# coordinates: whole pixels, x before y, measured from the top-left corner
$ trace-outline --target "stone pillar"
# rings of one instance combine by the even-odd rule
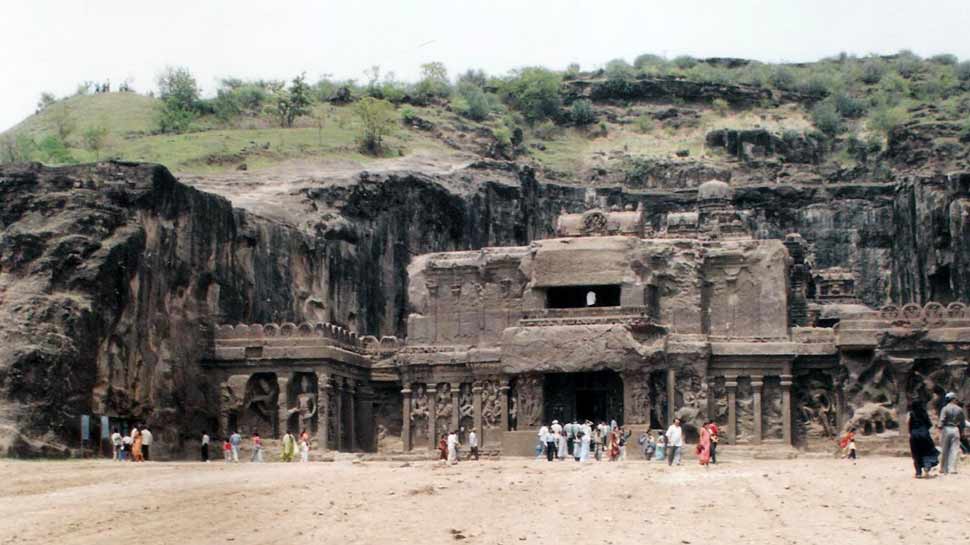
[[[668,407],[667,426],[672,425],[675,417],[676,407],[676,370],[672,367],[668,367],[667,372],[667,395]]]
[[[509,412],[508,410],[510,386],[507,379],[501,380],[499,388],[500,394],[501,415],[500,416],[499,429],[503,434],[509,430]]]
[[[287,431],[289,413],[288,400],[288,391],[289,377],[280,377],[277,379],[278,385],[278,413],[276,430],[274,434],[276,438],[281,438],[283,434]]]
[[[334,387],[332,394],[334,397],[334,403],[335,449],[338,451],[344,450],[343,437],[343,379],[338,377],[334,383]]]
[[[727,411],[728,415],[727,434],[728,444],[736,444],[737,433],[736,403],[737,376],[726,376],[725,386],[727,391]]]
[[[356,422],[355,426],[358,448],[366,452],[372,452],[376,450],[373,410],[374,392],[372,388],[367,384],[362,381],[358,383],[357,390],[355,416],[356,414]]]
[[[754,444],[761,444],[763,433],[762,416],[762,396],[764,383],[763,376],[752,376],[751,379],[753,399],[753,414],[754,426],[752,439]]]
[[[837,435],[843,429],[847,420],[847,408],[843,377],[837,377],[833,380],[835,393]]]
[[[317,380],[318,384],[317,401],[317,412],[318,428],[317,432],[318,442],[318,449],[322,451],[328,450],[329,424],[329,401],[331,393],[329,376],[325,374],[319,374]]]
[[[357,414],[356,409],[357,389],[354,379],[348,379],[346,391],[346,396],[348,404],[347,425],[347,429],[349,449],[352,452],[358,450],[358,443],[356,435],[356,418]]]
[[[411,440],[411,399],[412,391],[409,384],[405,384],[401,391],[402,399],[402,449],[406,452],[410,451],[412,447]]]
[[[433,451],[437,448],[438,439],[436,435],[436,423],[437,417],[436,396],[437,390],[436,383],[426,385],[426,393],[428,397],[428,423],[429,449]]]
[[[780,375],[780,383],[782,395],[782,410],[783,432],[783,440],[786,445],[792,445],[792,424],[791,401],[791,389],[793,376],[788,368],[788,373]]]
[[[472,387],[473,403],[473,416],[474,422],[473,426],[474,430],[478,436],[480,445],[483,445],[482,411],[482,386],[480,382],[474,382]]]
[[[451,391],[452,409],[453,407],[451,422],[451,430],[459,430],[460,424],[460,395],[461,383],[451,383],[450,386]]]

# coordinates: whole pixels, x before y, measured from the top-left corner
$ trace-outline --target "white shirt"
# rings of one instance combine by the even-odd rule
[[[210,442],[210,438],[207,434],[203,434],[202,439],[202,445],[208,445]]]
[[[116,446],[120,446],[122,443],[122,438],[120,433],[116,432],[114,432],[111,436],[111,441],[112,445]]]
[[[456,434],[449,434],[447,438],[447,445],[449,449],[453,449],[454,448],[459,444],[458,438]]]
[[[557,435],[561,433],[563,428],[560,424],[556,423],[552,424],[551,429],[552,433],[556,434]]]
[[[153,438],[151,432],[147,428],[141,431],[142,437],[142,441],[144,446],[151,446]]]
[[[544,426],[543,426],[539,429],[538,434],[538,436],[541,442],[549,442],[548,438],[549,432],[548,427]]]
[[[478,441],[477,436],[475,432],[470,432],[468,436],[468,441],[469,447],[478,447]]]
[[[665,434],[668,440],[668,445],[675,447],[683,447],[682,427],[678,426],[672,424],[667,430]]]

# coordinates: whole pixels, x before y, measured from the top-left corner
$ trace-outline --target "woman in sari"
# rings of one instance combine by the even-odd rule
[[[438,444],[439,455],[439,459],[443,461],[447,461],[448,455],[447,434],[442,434]]]
[[[699,463],[707,468],[710,461],[711,434],[709,429],[706,424],[699,429],[699,441],[696,450]]]
[[[911,454],[915,469],[915,479],[923,478],[924,472],[926,477],[930,477],[931,469],[939,464],[939,455],[930,433],[932,425],[928,414],[923,403],[915,398],[911,403],[908,418]]]
[[[620,453],[619,440],[619,435],[618,430],[614,428],[608,434],[608,453],[610,462],[615,461],[619,458]]]
[[[292,433],[288,432],[284,435],[282,442],[281,460],[284,462],[293,462],[296,451],[296,440]]]
[[[567,437],[565,431],[560,431],[557,436],[558,450],[557,456],[560,461],[564,461],[568,455],[568,444]]]
[[[143,462],[144,460],[142,449],[142,437],[140,432],[136,428],[133,432],[133,443],[132,447],[133,461],[138,462]]]

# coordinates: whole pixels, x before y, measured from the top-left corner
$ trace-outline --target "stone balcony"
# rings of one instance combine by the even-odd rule
[[[536,327],[574,325],[603,325],[622,324],[629,325],[648,324],[653,322],[646,306],[619,306],[615,307],[593,307],[525,310],[518,324],[523,327]]]

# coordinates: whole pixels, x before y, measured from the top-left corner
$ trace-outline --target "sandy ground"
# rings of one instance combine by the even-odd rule
[[[272,544],[503,543],[691,544],[714,543],[869,544],[970,542],[970,466],[963,475],[914,481],[907,458],[869,458],[855,465],[841,460],[798,459],[786,461],[728,460],[707,471],[692,462],[678,468],[645,461],[584,464],[522,460],[464,462],[452,468],[428,462],[338,462],[301,464],[148,463],[137,465],[98,461],[40,462],[0,461],[0,543],[89,544]]]

